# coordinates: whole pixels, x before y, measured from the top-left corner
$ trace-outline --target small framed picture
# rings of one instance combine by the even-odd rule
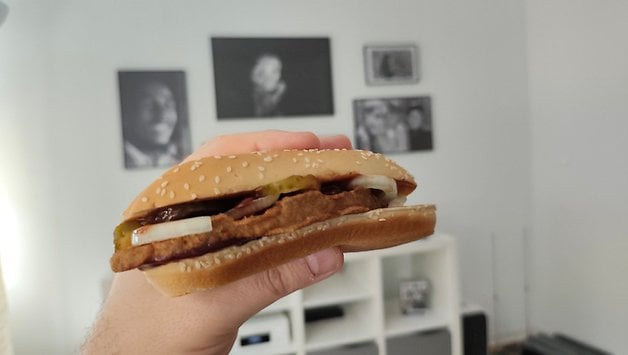
[[[368,45],[364,47],[365,77],[367,85],[413,84],[419,82],[419,70],[418,47],[413,44],[399,45]]]
[[[408,280],[400,282],[400,302],[401,312],[404,314],[424,313],[429,308],[430,282],[426,279],[417,279],[415,280]]]
[[[355,146],[359,149],[363,149],[385,154],[419,151],[433,151],[432,109],[430,96],[415,96],[413,97],[387,97],[360,99],[354,99]]]

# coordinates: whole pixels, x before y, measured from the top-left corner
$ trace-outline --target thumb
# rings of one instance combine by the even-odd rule
[[[281,298],[299,289],[305,288],[330,276],[342,268],[344,261],[343,253],[337,247],[317,252],[304,258],[291,261],[278,267],[269,269],[220,288],[213,290],[222,295],[214,294],[215,297],[222,298],[223,304],[230,304],[234,306],[226,308],[230,311],[222,313],[222,321],[226,324],[238,326],[264,308]]]

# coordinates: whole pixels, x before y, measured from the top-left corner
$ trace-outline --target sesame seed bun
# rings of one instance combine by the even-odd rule
[[[133,219],[144,215],[153,209],[200,199],[210,199],[224,197],[242,192],[252,191],[261,186],[287,178],[294,175],[314,175],[321,183],[358,175],[385,175],[397,181],[399,194],[408,196],[417,186],[412,176],[404,169],[383,155],[361,150],[338,150],[290,150],[209,157],[180,164],[168,170],[134,199],[123,214],[123,221]]]
[[[344,216],[307,226],[294,232],[265,237],[241,246],[233,246],[222,250],[144,270],[146,277],[157,289],[169,296],[179,296],[193,292],[218,287],[259,272],[331,247],[339,247],[344,251],[360,251],[386,248],[416,240],[433,234],[436,218],[434,205],[411,206],[379,209],[364,213]]]

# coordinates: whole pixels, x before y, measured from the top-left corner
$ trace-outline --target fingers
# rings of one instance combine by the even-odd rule
[[[289,149],[306,149],[319,148],[321,143],[318,137],[314,134],[310,132],[291,132],[275,130],[236,134],[219,136],[206,143],[200,148],[186,159],[186,161],[193,160],[208,156],[217,155],[224,155],[246,153],[254,151]]]
[[[348,137],[344,135],[334,135],[332,136],[323,136],[319,137],[320,143],[320,149],[351,149],[352,145]]]
[[[223,305],[224,312],[220,315],[225,319],[219,320],[225,324],[240,324],[280,298],[300,289],[307,287],[328,277],[341,269],[344,262],[344,256],[338,248],[330,248],[280,266],[248,277],[228,285],[212,290],[212,300]]]
[[[207,156],[246,153],[254,151],[263,151],[287,149],[351,149],[352,145],[348,137],[341,135],[325,136],[319,137],[310,132],[292,132],[276,130],[268,130],[270,131],[254,132],[219,136],[206,143],[185,159],[185,161],[194,160]]]

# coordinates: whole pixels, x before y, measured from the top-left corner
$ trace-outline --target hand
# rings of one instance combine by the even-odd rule
[[[335,247],[260,273],[221,287],[176,298],[166,297],[154,289],[138,269],[116,274],[110,291],[92,331],[82,348],[84,354],[227,354],[233,345],[239,326],[245,321],[270,304],[294,291],[323,280],[341,269],[344,261],[342,252]],[[208,142],[186,159],[198,159],[206,156],[235,154],[262,150],[325,148],[351,148],[351,143],[346,136],[319,137],[311,133],[295,133],[279,131],[260,132],[220,136]]]

